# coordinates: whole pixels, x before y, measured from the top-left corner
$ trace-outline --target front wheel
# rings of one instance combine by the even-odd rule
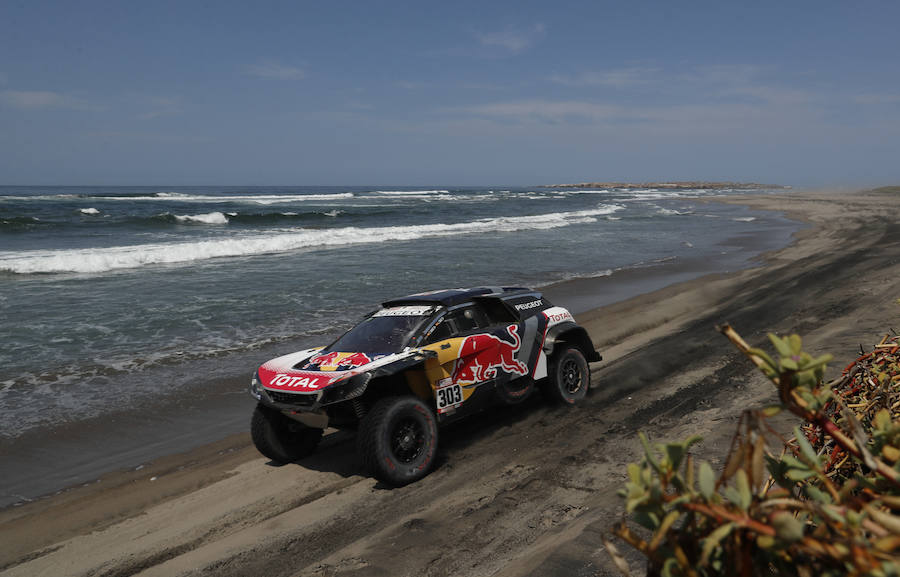
[[[307,456],[313,453],[323,434],[323,429],[309,427],[287,417],[277,410],[258,404],[253,414],[251,422],[251,434],[253,442],[259,452],[273,461],[280,463],[289,463]]]
[[[402,396],[381,399],[372,408],[360,424],[357,443],[360,456],[366,469],[381,481],[394,486],[401,486],[418,480],[426,475],[433,465],[438,439],[438,433],[434,414],[428,406],[416,397]]]
[[[554,355],[551,360],[548,372],[548,376],[542,387],[544,394],[553,402],[562,403],[572,405],[585,398],[590,382],[590,370],[588,364],[580,350],[576,348],[567,348]]]

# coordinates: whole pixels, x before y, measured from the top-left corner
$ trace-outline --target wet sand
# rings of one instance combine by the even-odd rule
[[[832,352],[840,368],[855,357],[859,343],[869,346],[891,327],[900,329],[900,195],[796,192],[784,195],[740,197],[729,201],[779,211],[810,223],[791,246],[766,256],[765,265],[736,273],[707,275],[596,309],[575,307],[605,360],[593,365],[593,390],[585,403],[574,410],[547,407],[537,395],[519,406],[485,414],[442,431],[442,447],[437,470],[413,486],[390,490],[359,474],[352,437],[341,432],[327,437],[318,453],[296,464],[275,468],[253,450],[245,431],[181,454],[156,459],[137,470],[120,471],[59,494],[0,511],[0,575],[357,575],[535,575],[616,574],[602,549],[600,537],[623,511],[615,492],[625,480],[625,463],[639,459],[638,429],[661,441],[700,433],[705,439],[696,452],[714,461],[723,455],[742,409],[774,400],[774,390],[714,331],[714,324],[728,321],[753,344],[764,344],[766,331],[801,333],[812,353]],[[556,302],[580,299],[588,306],[591,294],[603,294],[605,278],[575,280],[546,290]]]

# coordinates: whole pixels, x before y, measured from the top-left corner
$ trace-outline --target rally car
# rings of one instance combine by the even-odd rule
[[[551,305],[542,294],[531,289],[508,287],[481,287],[420,293],[388,301],[327,347],[304,350],[273,359],[258,367],[249,389],[258,402],[250,424],[254,444],[261,453],[276,462],[292,462],[313,452],[326,427],[357,429],[357,447],[365,467],[380,480],[397,487],[427,475],[433,465],[438,438],[438,425],[482,410],[498,402],[512,404],[526,399],[536,387],[552,401],[571,405],[584,398],[591,381],[588,363],[601,360],[584,328],[577,325],[567,309]]]

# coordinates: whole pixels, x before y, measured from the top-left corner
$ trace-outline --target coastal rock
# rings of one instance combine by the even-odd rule
[[[677,190],[682,189],[698,189],[702,190],[717,189],[735,189],[750,190],[773,189],[790,189],[790,186],[770,184],[733,182],[727,181],[676,181],[674,182],[643,182],[639,183],[619,182],[586,182],[571,184],[559,184],[541,185],[542,188],[596,188],[629,189],[649,188]]]

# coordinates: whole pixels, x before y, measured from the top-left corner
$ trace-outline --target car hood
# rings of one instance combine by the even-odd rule
[[[265,389],[295,392],[314,392],[342,380],[364,372],[376,370],[401,360],[407,359],[417,354],[417,350],[388,354],[374,354],[343,352],[333,352],[321,353],[322,349],[308,349],[273,359],[262,365],[258,372],[260,382]]]

